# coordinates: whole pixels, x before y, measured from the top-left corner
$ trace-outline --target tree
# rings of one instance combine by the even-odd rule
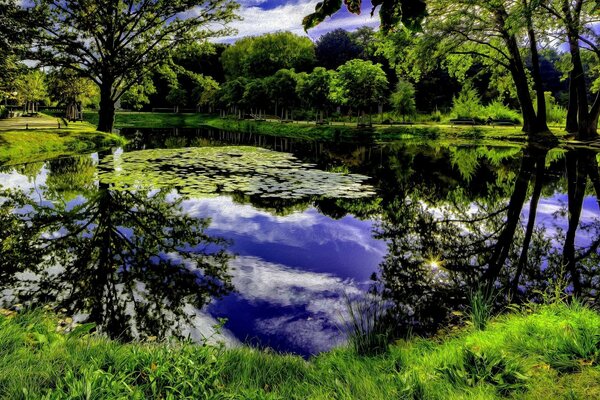
[[[217,95],[219,103],[227,110],[236,114],[240,111],[239,107],[243,105],[243,98],[248,79],[241,77],[233,80],[226,81],[220,88]]]
[[[464,0],[450,3],[446,0],[432,0],[428,2],[429,15],[423,22],[423,33],[415,36],[412,42],[416,49],[410,57],[402,57],[421,64],[417,67],[423,71],[428,69],[426,62],[433,59],[437,64],[442,60],[453,75],[464,81],[468,72],[475,64],[493,72],[500,69],[499,76],[511,75],[523,116],[523,131],[533,134],[547,131],[546,110],[542,78],[540,72],[538,42],[538,33],[533,27],[533,5],[528,2],[496,1],[492,2]],[[528,68],[526,54],[530,56],[530,67]],[[533,97],[530,87],[529,81],[533,81]],[[404,48],[396,48],[401,53]]]
[[[392,94],[390,100],[391,106],[397,113],[403,117],[414,115],[416,113],[415,92],[414,86],[409,82],[401,80],[397,84],[395,90]]]
[[[388,80],[380,64],[374,64],[370,61],[367,61],[355,59],[347,62],[343,65],[339,67],[331,82],[330,99],[336,103],[355,107],[360,111],[364,111],[373,105],[379,103],[386,97],[386,93],[388,86]]]
[[[179,107],[186,106],[187,94],[186,90],[182,88],[178,85],[173,85],[170,90],[167,96],[166,100],[172,105],[176,108],[176,112],[179,112]]]
[[[156,93],[156,88],[152,79],[148,75],[142,79],[141,82],[133,85],[121,96],[121,103],[124,108],[130,108],[136,110],[141,110],[145,105],[150,103],[150,96]]]
[[[197,107],[204,107],[208,106],[211,110],[217,101],[219,91],[220,87],[218,82],[211,77],[207,76],[199,75],[195,81],[195,86],[192,91],[193,100],[194,100]]]
[[[150,193],[146,190],[127,191],[111,190],[106,183],[94,183],[93,170],[90,183],[84,181],[82,201],[67,209],[63,200],[36,202],[25,191],[0,189],[3,201],[0,205],[0,221],[5,228],[0,233],[4,245],[0,259],[0,289],[12,291],[15,301],[26,303],[49,303],[73,313],[87,314],[88,320],[97,324],[100,331],[121,341],[157,336],[165,338],[181,334],[181,329],[192,322],[187,306],[200,309],[213,297],[223,296],[233,289],[228,264],[230,257],[226,252],[224,240],[207,235],[208,220],[191,217],[185,214],[180,200],[169,201],[169,190],[160,190]],[[54,163],[51,173],[63,176],[46,184],[74,188],[56,181],[79,181],[71,161]],[[49,187],[48,194],[58,191]],[[10,240],[13,234],[21,240]]]
[[[19,6],[17,0],[2,0],[0,3],[0,101],[9,92],[13,92],[12,83],[22,71],[21,65],[19,62],[30,42],[33,32],[33,27],[36,15],[32,12]]]
[[[354,31],[349,34],[353,42],[359,47],[360,51],[358,58],[375,61],[375,54],[377,50],[377,46],[378,38],[376,37],[376,33],[374,29],[368,26],[363,26]]]
[[[255,113],[260,114],[270,105],[270,96],[268,84],[268,78],[260,79],[256,78],[248,81],[245,86],[243,95],[241,99],[243,107]]]
[[[36,112],[36,103],[47,98],[46,76],[42,71],[35,69],[37,70],[32,70],[18,78],[16,82],[16,86],[18,93],[18,97],[24,104],[27,112]]]
[[[238,5],[230,0],[175,0],[171,1],[153,0],[103,0],[92,2],[83,2],[71,0],[38,0],[34,9],[43,14],[46,20],[38,26],[39,31],[32,56],[48,65],[70,68],[93,80],[100,87],[100,105],[98,129],[102,131],[112,131],[114,120],[115,104],[129,88],[137,84],[156,67],[170,58],[176,46],[228,33],[229,29],[215,29],[215,24],[227,23],[233,19]]]
[[[80,77],[75,71],[62,68],[50,72],[48,75],[48,90],[51,98],[59,104],[66,105],[73,103],[80,103],[86,106],[93,104],[94,98],[97,94],[97,87],[92,81],[87,78]]]
[[[600,112],[600,91],[597,85],[590,85],[586,80],[585,60],[584,52],[590,52],[597,57],[597,62],[600,61],[600,36],[596,32],[595,27],[598,22],[598,14],[600,10],[600,4],[596,1],[577,0],[572,2],[564,0],[547,0],[540,3],[547,13],[544,20],[554,21],[551,28],[553,34],[558,34],[559,38],[568,44],[570,57],[570,69],[569,73],[570,83],[569,103],[566,127],[567,131],[576,133],[578,138],[587,139],[597,136],[597,129]],[[590,102],[589,97],[595,93],[595,99]]]
[[[331,82],[334,72],[321,67],[317,67],[309,74],[299,74],[296,90],[298,97],[304,101],[308,106],[317,109],[323,109],[328,107],[331,103],[329,97]]]
[[[342,29],[336,29],[325,34],[318,39],[316,43],[315,50],[318,65],[327,69],[335,69],[342,65],[346,62],[359,57],[362,49],[353,41],[350,33]]]
[[[294,70],[283,69],[276,72],[272,77],[267,79],[268,90],[270,99],[275,102],[275,115],[278,115],[278,108],[281,108],[282,119],[288,119],[288,112],[290,108],[297,104],[298,100],[296,93],[296,89],[298,78]]]
[[[273,75],[280,69],[293,69],[299,72],[308,71],[315,65],[315,46],[309,38],[296,35],[289,32],[278,32],[255,37],[246,37],[238,41],[223,52],[221,59],[226,77],[230,79],[242,76],[250,78],[261,78]]]

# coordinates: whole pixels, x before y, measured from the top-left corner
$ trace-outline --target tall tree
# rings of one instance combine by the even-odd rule
[[[98,131],[112,131],[114,120],[115,104],[128,89],[139,82],[153,69],[170,58],[172,51],[176,46],[229,33],[227,28],[215,29],[215,25],[230,22],[238,5],[231,0],[110,0],[88,1],[60,0],[38,0],[34,10],[44,14],[46,20],[38,26],[40,32],[31,56],[48,65],[70,68],[93,80],[100,87],[100,105]]]
[[[586,71],[584,65],[584,51],[591,51],[600,62],[600,37],[597,33],[595,27],[600,20],[600,3],[592,0],[577,0],[573,1],[561,0],[547,0],[541,2],[541,6],[547,11],[550,20],[554,22],[553,27],[555,36],[558,32],[559,38],[567,43],[569,48],[571,69],[569,74],[570,79],[569,108],[567,120],[567,130],[576,133],[579,139],[588,139],[597,136],[597,127],[600,114],[600,91],[596,85],[590,85],[586,80]],[[590,97],[595,93],[595,97],[590,103]]]
[[[352,59],[359,58],[362,49],[355,42],[352,38],[350,33],[342,29],[337,29],[323,35],[317,40],[315,49],[318,65],[327,69],[335,69]]]
[[[364,111],[375,104],[381,103],[386,96],[388,85],[388,80],[380,64],[374,64],[369,61],[356,59],[350,61],[339,67],[331,82],[331,87],[330,98],[336,103],[355,107],[360,111]]]
[[[278,32],[255,37],[246,37],[238,41],[223,52],[221,59],[226,77],[230,79],[242,76],[253,78],[261,78],[273,75],[280,69],[294,69],[299,72],[308,71],[313,68],[315,61],[315,46],[309,38],[296,35],[290,32]]]

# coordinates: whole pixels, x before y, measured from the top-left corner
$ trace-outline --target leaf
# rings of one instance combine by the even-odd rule
[[[76,327],[70,332],[68,336],[71,338],[77,338],[90,334],[91,331],[96,327],[96,323],[85,323],[87,324],[83,324]]]

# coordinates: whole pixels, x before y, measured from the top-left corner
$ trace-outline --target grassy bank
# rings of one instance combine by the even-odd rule
[[[137,112],[123,112],[116,115],[115,128],[171,128],[175,127],[184,128],[197,128],[204,125],[220,129],[242,132],[297,138],[333,140],[338,138],[347,139],[366,137],[371,137],[378,140],[395,140],[410,137],[453,137],[469,139],[478,138],[521,140],[525,140],[526,136],[521,132],[520,127],[498,126],[456,126],[434,123],[396,126],[376,125],[371,129],[360,129],[351,123],[344,124],[340,123],[318,126],[312,123],[300,122],[282,124],[276,121],[260,122],[249,120],[224,119],[213,115],[199,114],[185,114]],[[96,123],[98,118],[97,113],[89,112],[84,115],[87,122]]]
[[[429,340],[415,339],[395,344],[383,355],[375,357],[358,356],[351,349],[340,349],[322,354],[308,361],[296,357],[245,348],[226,350],[218,347],[183,344],[120,344],[76,328],[71,334],[57,333],[58,319],[39,312],[11,315],[7,311],[0,319],[0,397],[10,399],[29,398],[123,398],[296,399],[490,399],[503,398],[534,399],[583,399],[600,398],[600,315],[577,304],[569,306],[561,303],[517,311],[493,320],[483,332],[467,327],[451,335]]]
[[[93,125],[86,123],[70,124],[68,128],[39,128],[26,130],[22,129],[16,129],[2,130],[0,125],[0,165],[8,165],[45,160],[61,156],[89,152],[125,143],[124,139],[118,135],[101,133],[96,131]]]

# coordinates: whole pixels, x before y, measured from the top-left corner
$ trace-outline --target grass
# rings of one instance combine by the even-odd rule
[[[6,126],[10,129],[3,129],[0,123],[0,165],[12,165],[45,160],[56,157],[94,151],[125,143],[124,139],[117,135],[97,132],[94,126],[88,123],[72,123],[67,128],[58,129],[54,120],[49,118],[52,128],[43,126],[43,121],[36,121],[39,126],[33,129],[15,129],[11,126]]]
[[[56,316],[39,311],[13,315],[7,311],[0,319],[0,397],[10,399],[124,398],[205,399],[491,399],[504,398],[527,399],[583,399],[600,398],[600,314],[578,304],[557,303],[550,305],[529,307],[491,320],[484,331],[466,327],[452,334],[432,339],[415,339],[394,343],[385,353],[375,356],[360,356],[350,347],[326,352],[307,361],[299,357],[243,347],[234,349],[179,343],[144,343],[122,344],[88,332],[86,325],[69,333],[56,332],[60,322]]]
[[[204,126],[233,131],[294,138],[331,140],[342,139],[372,139],[385,141],[412,138],[435,138],[443,136],[467,139],[478,139],[485,138],[502,140],[506,139],[522,141],[526,140],[526,135],[521,132],[520,127],[502,126],[455,126],[447,124],[433,122],[391,126],[383,125],[374,125],[374,129],[359,129],[352,123],[316,126],[312,123],[299,122],[287,124],[282,124],[275,121],[261,122],[221,118],[217,116],[204,114],[187,114],[136,112],[121,112],[116,114],[115,121],[115,128],[196,128]],[[97,123],[98,117],[96,112],[85,113],[85,120],[93,124]]]

